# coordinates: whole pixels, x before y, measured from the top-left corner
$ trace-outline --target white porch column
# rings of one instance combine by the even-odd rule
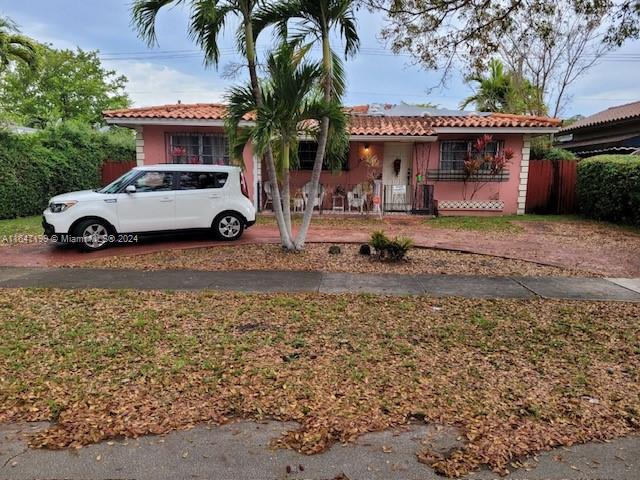
[[[261,192],[259,192],[259,188],[262,184],[261,163],[261,159],[257,155],[253,155],[253,181],[254,185],[253,192],[253,202],[255,207],[258,208],[258,202]]]
[[[531,137],[530,135],[523,135],[523,144],[518,188],[517,211],[517,215],[525,215],[525,208],[527,192],[527,187],[529,168],[530,155]]]
[[[144,165],[144,161],[145,157],[144,152],[144,144],[143,127],[138,125],[135,129],[136,133],[135,141],[136,149],[136,161],[138,167]]]

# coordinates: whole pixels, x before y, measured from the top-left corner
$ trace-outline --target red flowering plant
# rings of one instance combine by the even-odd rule
[[[170,149],[170,154],[172,158],[173,163],[182,163],[176,160],[186,155],[187,152],[185,148],[181,147],[174,147]]]
[[[485,134],[474,141],[471,151],[464,162],[464,185],[463,194],[464,200],[473,200],[474,196],[485,186],[489,183],[499,181],[502,174],[513,158],[514,154],[513,150],[509,148],[502,149],[496,148],[495,153],[487,151],[490,143],[494,142],[492,135]],[[469,198],[467,198],[467,187],[469,183],[474,184]]]

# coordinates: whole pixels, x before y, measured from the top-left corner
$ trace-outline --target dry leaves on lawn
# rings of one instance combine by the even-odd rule
[[[466,444],[444,457],[425,451],[419,458],[447,476],[461,475],[485,465],[503,473],[514,459],[559,445],[611,438],[640,430],[640,305],[536,300],[479,300],[343,295],[247,295],[209,292],[179,293],[119,291],[3,290],[0,304],[0,421],[55,420],[54,426],[30,439],[33,446],[53,448],[75,447],[123,435],[132,437],[190,427],[200,422],[224,423],[233,417],[298,421],[302,427],[274,440],[274,444],[310,454],[324,451],[336,441],[352,441],[362,434],[403,424],[414,418],[460,428]]]
[[[83,267],[134,269],[153,270],[176,269],[211,270],[293,270],[366,273],[433,274],[486,275],[506,276],[510,275],[529,276],[589,276],[589,273],[575,269],[541,265],[520,260],[506,259],[497,257],[438,250],[415,248],[408,253],[408,261],[394,263],[378,261],[371,257],[359,255],[359,245],[349,244],[339,244],[342,253],[333,255],[328,253],[330,244],[307,244],[304,251],[299,253],[286,253],[277,245],[245,245],[177,250],[169,250],[157,253],[129,256],[117,256],[90,261],[79,265]]]

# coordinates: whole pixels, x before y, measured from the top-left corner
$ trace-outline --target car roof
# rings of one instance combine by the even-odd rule
[[[227,172],[240,170],[240,167],[235,166],[217,165],[191,164],[156,164],[152,165],[146,165],[135,167],[134,170],[147,171],[151,170],[156,171],[182,171],[213,172]]]

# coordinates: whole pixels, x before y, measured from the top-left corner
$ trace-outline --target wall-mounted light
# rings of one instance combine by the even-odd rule
[[[365,152],[368,152],[370,147],[370,146],[367,142],[366,144],[365,142],[364,147]]]

